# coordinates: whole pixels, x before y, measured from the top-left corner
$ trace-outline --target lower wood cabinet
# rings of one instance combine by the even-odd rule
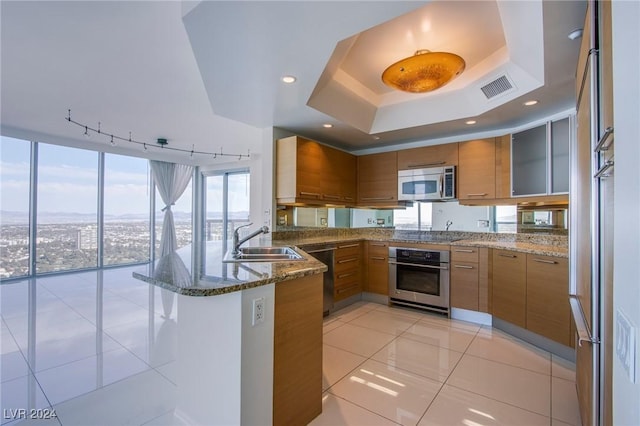
[[[526,329],[526,254],[522,253],[505,250],[493,250],[492,312],[494,316]]]
[[[275,291],[274,328],[273,425],[306,425],[322,412],[322,364],[323,284],[322,273],[298,279],[276,283]]]
[[[569,285],[568,262],[566,258],[528,254],[504,250],[493,250],[492,314],[496,317],[567,346],[572,346],[572,328],[569,301]]]
[[[450,306],[475,311],[479,311],[479,280],[478,257],[478,248],[474,247],[457,247],[451,246],[450,295]]]
[[[489,257],[489,251],[487,248],[451,246],[450,297],[450,303],[451,307],[483,312],[489,312],[489,303],[490,299],[489,288],[489,267],[491,263]]]
[[[362,242],[360,242],[338,244],[335,252],[334,273],[334,302],[340,301],[357,294],[362,291],[361,273],[362,255]]]
[[[366,278],[362,289],[367,292],[388,296],[388,275],[389,271],[388,260],[388,255],[389,243],[380,241],[367,241],[366,258]]]
[[[526,321],[526,329],[549,338],[570,347],[572,338],[571,331],[571,315],[569,301],[568,281],[569,277],[567,259],[547,256],[542,256],[527,254],[527,287],[526,296],[527,300]]]

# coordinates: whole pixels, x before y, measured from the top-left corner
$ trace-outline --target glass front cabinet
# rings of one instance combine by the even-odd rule
[[[569,150],[571,134],[571,128],[572,116],[562,119],[548,122],[542,125],[519,132],[513,134],[511,143],[512,197],[560,194],[566,194],[569,190]]]

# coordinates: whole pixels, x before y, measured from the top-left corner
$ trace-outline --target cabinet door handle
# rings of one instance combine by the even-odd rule
[[[322,197],[327,199],[338,200],[340,199],[340,196],[334,195],[323,194]]]
[[[354,243],[356,244],[351,244],[338,246],[338,249],[346,248],[350,248],[359,246],[359,243]]]
[[[508,254],[500,254],[498,255],[502,257],[513,258],[517,258],[517,256],[516,255]]]
[[[353,197],[345,196],[345,198],[344,196],[345,200],[352,201],[355,199]]]
[[[340,289],[337,290],[338,295],[339,294],[343,292],[345,292],[354,288],[358,287],[358,285],[354,285],[346,288]]]
[[[474,250],[472,249],[456,249],[453,251],[457,252],[464,253],[474,253]]]
[[[614,162],[613,160],[609,160],[605,162],[605,163],[598,171],[593,177],[596,178],[608,177],[611,175],[606,173],[614,166]]]
[[[386,197],[362,197],[361,199],[364,201],[384,201],[393,200],[394,198],[393,196],[390,196]]]
[[[439,165],[443,165],[447,162],[443,161],[439,161],[439,162],[426,163],[420,164],[411,164],[406,167],[410,168],[419,168],[432,166]]]
[[[312,196],[317,198],[321,196],[320,195],[319,193],[306,192],[302,191],[301,190],[300,195],[304,196],[304,195],[308,196]]]
[[[489,195],[486,193],[477,193],[473,194],[467,194],[467,197],[483,197]]]
[[[598,152],[605,151],[609,149],[611,145],[611,143],[605,145],[607,140],[608,140],[610,135],[611,135],[615,132],[614,131],[613,127],[607,127],[603,135],[600,139],[597,145],[594,150],[594,152]]]
[[[386,243],[368,243],[372,246],[382,247],[386,247]]]
[[[371,257],[372,260],[385,260],[385,257]]]
[[[454,268],[463,269],[474,269],[474,267],[473,266],[461,265],[454,265]]]
[[[356,258],[350,258],[348,259],[338,260],[338,262],[336,263],[340,264],[352,262],[359,260]]]
[[[535,259],[534,257],[533,261],[540,263],[551,264],[557,264],[558,262],[556,261],[540,259]]]
[[[351,276],[355,274],[353,273],[343,273],[345,274],[340,274],[336,277],[339,279],[345,278]]]

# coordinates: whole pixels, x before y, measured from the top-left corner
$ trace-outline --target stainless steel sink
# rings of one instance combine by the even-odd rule
[[[278,262],[304,260],[303,256],[301,255],[291,247],[285,246],[280,247],[248,247],[240,248],[238,253],[234,254],[228,251],[225,255],[223,262],[227,263],[234,262]]]

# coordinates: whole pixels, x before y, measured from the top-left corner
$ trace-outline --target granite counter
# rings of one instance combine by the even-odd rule
[[[248,289],[265,285],[321,273],[327,270],[327,266],[298,249],[299,253],[303,255],[303,259],[294,261],[222,263],[223,253],[213,244],[208,244],[210,248],[205,250],[202,272],[196,275],[192,274],[192,254],[188,247],[158,259],[152,266],[150,274],[133,273],[134,277],[148,283],[171,291],[181,295],[201,297],[214,296]]]

